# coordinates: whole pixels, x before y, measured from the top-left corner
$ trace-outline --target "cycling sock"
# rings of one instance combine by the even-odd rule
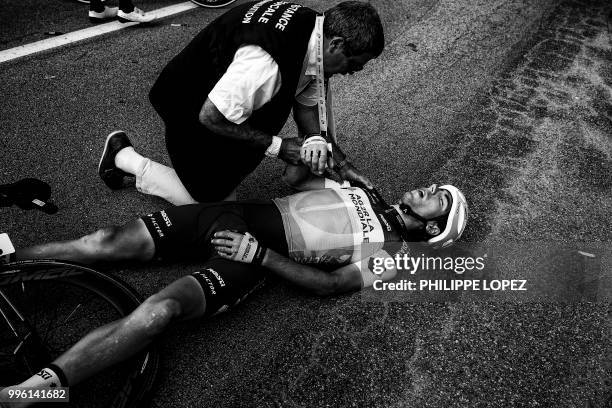
[[[63,370],[54,364],[49,364],[49,367],[44,368],[33,376],[17,386],[24,388],[43,388],[64,387],[68,387],[68,382]]]
[[[123,171],[133,175],[137,175],[141,174],[144,168],[146,163],[146,159],[141,155],[135,151],[133,147],[130,146],[120,150],[115,157],[115,163],[116,167]]]
[[[52,363],[48,365],[48,369],[52,370],[57,376],[60,381],[61,386],[66,387],[68,387],[68,380],[64,372],[60,367],[53,363]]]
[[[135,8],[131,0],[120,0],[119,2],[119,6],[120,10],[126,13],[131,13],[134,9]]]

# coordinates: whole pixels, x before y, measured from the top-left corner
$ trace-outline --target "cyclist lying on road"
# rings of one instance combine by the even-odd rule
[[[465,228],[467,217],[467,202],[459,189],[449,185],[439,187],[435,185],[406,192],[395,206],[386,205],[376,191],[356,188],[313,190],[273,200],[255,200],[181,206],[154,213],[120,227],[105,228],[76,240],[44,244],[19,250],[15,254],[18,259],[56,258],[84,262],[196,258],[204,261],[201,270],[177,280],[149,298],[128,316],[91,332],[41,372],[19,385],[25,387],[47,388],[53,382],[73,385],[108,367],[137,353],[175,321],[209,316],[224,311],[237,304],[262,282],[268,271],[322,296],[356,290],[372,285],[376,279],[389,280],[398,272],[393,269],[377,275],[360,264],[368,258],[396,256],[391,242],[424,241],[435,247],[447,246],[458,239]],[[363,250],[362,243],[369,243],[373,250]]]

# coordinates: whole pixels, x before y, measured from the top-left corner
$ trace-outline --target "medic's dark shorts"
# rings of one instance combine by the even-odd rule
[[[224,200],[248,175],[254,171],[265,157],[265,149],[252,147],[247,143],[214,134],[199,123],[174,121],[166,123],[165,137],[167,150],[174,169],[189,193],[198,202],[214,202]]]
[[[281,216],[275,205],[270,201],[243,201],[208,204],[197,204],[174,207],[141,217],[155,242],[155,257],[161,260],[175,260],[200,259],[204,261],[201,269],[193,274],[203,288],[206,300],[206,317],[226,310],[238,303],[262,283],[266,275],[264,268],[248,264],[228,260],[217,255],[211,242],[215,232],[225,230],[235,230],[239,232],[250,232],[261,244],[282,254],[287,254],[287,245]]]

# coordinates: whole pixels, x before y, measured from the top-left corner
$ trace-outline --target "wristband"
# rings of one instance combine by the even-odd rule
[[[252,261],[252,264],[257,265],[262,265],[264,259],[267,252],[267,248],[261,245],[258,245],[258,247],[254,257]]]
[[[303,146],[305,146],[309,144],[320,143],[326,143],[326,139],[319,135],[314,135],[316,136],[311,136],[306,139],[303,144]]]
[[[308,137],[303,144],[302,147],[306,147],[310,145],[317,144],[326,144],[327,146],[327,150],[331,153],[333,153],[333,150],[332,143],[327,143],[327,142],[322,136],[318,135],[313,135],[315,136]]]
[[[282,142],[281,138],[277,136],[272,136],[272,141],[270,145],[267,149],[265,153],[266,157],[278,157],[278,156]]]

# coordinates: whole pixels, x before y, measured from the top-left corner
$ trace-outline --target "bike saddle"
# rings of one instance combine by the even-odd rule
[[[8,184],[0,185],[0,207],[16,205],[22,209],[38,209],[48,214],[53,214],[57,212],[57,206],[47,201],[51,195],[51,189],[48,184],[40,180],[32,178],[25,178],[14,183]]]

